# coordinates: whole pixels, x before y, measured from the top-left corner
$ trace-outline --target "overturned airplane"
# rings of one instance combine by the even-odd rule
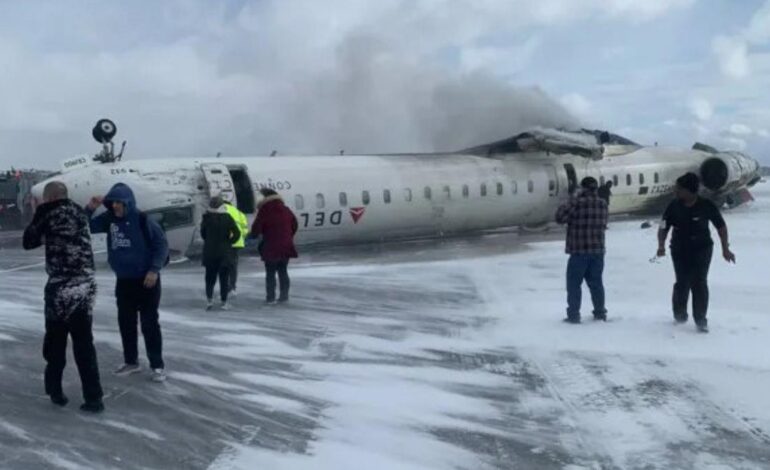
[[[688,171],[700,174],[705,186],[704,195],[723,205],[735,206],[752,198],[747,190],[760,180],[758,161],[738,152],[722,152],[699,143],[691,149],[642,146],[610,132],[587,130],[570,131],[536,128],[504,140],[452,153],[424,154],[269,157],[122,160],[122,152],[114,154],[112,140],[117,130],[111,121],[101,120],[94,130],[94,136],[104,147],[100,154],[66,160],[60,173],[34,187],[33,194],[40,200],[44,185],[52,179],[66,183],[73,199],[84,206],[92,196],[105,194],[114,183],[123,182],[133,187],[139,207],[165,227],[173,254],[178,257],[196,254],[202,243],[197,229],[210,197],[219,194],[253,219],[257,210],[258,190],[265,187],[277,190],[298,216],[300,227],[297,241],[302,244],[361,242],[400,238],[426,237],[512,226],[537,226],[551,222],[557,206],[585,175],[614,183],[611,214],[627,214],[657,211],[670,200],[675,179]]]

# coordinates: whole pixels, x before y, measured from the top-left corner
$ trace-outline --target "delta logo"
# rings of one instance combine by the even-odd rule
[[[357,224],[364,215],[365,213],[366,208],[364,207],[355,207],[350,209],[350,214],[355,224]]]

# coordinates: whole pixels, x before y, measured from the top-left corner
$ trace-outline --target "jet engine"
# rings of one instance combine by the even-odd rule
[[[753,186],[761,179],[759,163],[752,158],[739,152],[731,151],[720,152],[710,149],[705,151],[713,155],[705,160],[700,168],[700,174],[703,185],[709,190],[715,193],[729,193],[744,188]],[[697,151],[703,149],[694,147]]]

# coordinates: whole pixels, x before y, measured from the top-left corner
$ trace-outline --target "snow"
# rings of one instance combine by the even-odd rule
[[[313,254],[315,262],[293,265],[294,301],[284,308],[256,307],[263,292],[256,261],[243,259],[240,294],[230,312],[205,312],[202,307],[202,274],[198,266],[176,266],[164,274],[163,329],[170,381],[159,386],[141,375],[117,379],[106,371],[121,359],[110,273],[101,268],[94,331],[106,394],[106,415],[83,418],[71,404],[66,410],[50,407],[41,392],[42,287],[46,279],[40,267],[15,272],[0,285],[0,363],[5,379],[0,387],[0,468],[80,468],[341,469],[598,469],[762,469],[770,467],[770,337],[768,276],[770,272],[770,187],[755,188],[756,203],[726,214],[739,264],[731,266],[715,256],[711,274],[710,335],[697,334],[692,324],[673,326],[669,304],[674,272],[668,259],[650,262],[657,246],[655,230],[640,230],[638,219],[613,222],[608,233],[606,284],[610,323],[562,324],[565,308],[563,235],[496,234],[470,241],[444,241],[395,250],[391,256]],[[64,385],[71,399],[80,395],[73,361],[69,360]]]

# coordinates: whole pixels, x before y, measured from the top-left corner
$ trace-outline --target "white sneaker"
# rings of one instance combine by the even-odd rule
[[[223,302],[220,307],[222,311],[223,310],[230,310],[231,306],[230,306],[229,302]]]
[[[228,294],[229,296],[234,298],[238,296],[236,289],[232,289]]]
[[[214,306],[213,301],[211,300],[207,300],[206,309],[208,311],[212,310]]]
[[[137,364],[123,364],[112,373],[117,376],[126,376],[131,375],[137,373],[141,371],[141,367]]]
[[[167,376],[164,370],[165,369],[152,369],[151,377],[150,378],[153,382],[160,383],[165,382],[167,378]]]

